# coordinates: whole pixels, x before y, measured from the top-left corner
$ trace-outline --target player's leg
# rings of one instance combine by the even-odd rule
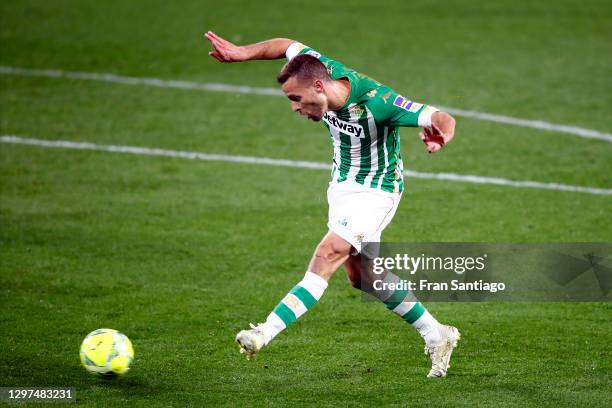
[[[314,252],[307,271],[303,278],[281,301],[268,316],[265,322],[257,326],[251,325],[251,329],[240,331],[235,339],[240,345],[240,351],[247,354],[248,359],[281,332],[314,306],[323,294],[333,273],[347,260],[352,246],[334,232],[329,231],[321,241]]]
[[[359,254],[348,256],[348,258],[343,265],[343,266],[347,275],[348,280],[352,287],[357,289],[361,289],[361,275],[360,271],[361,269],[360,265],[361,261],[361,255]]]
[[[386,282],[399,282],[399,277],[391,272],[387,272],[383,275],[372,276],[372,274],[366,274],[361,272],[361,253],[354,256],[350,256],[344,264],[347,276],[352,286],[364,292],[368,293],[384,303],[385,307],[398,315],[405,321],[413,326],[423,338],[427,345],[432,345],[440,342],[440,324],[425,308],[416,298],[412,293],[406,290],[397,290],[393,291],[387,290],[374,290],[372,283],[374,279],[380,279]]]
[[[340,266],[346,262],[352,249],[351,244],[346,241],[332,230],[328,232],[317,247],[311,259],[308,270],[320,276],[328,282],[333,274]]]
[[[390,272],[375,276],[362,270],[361,259],[361,254],[349,257],[343,265],[352,286],[375,297],[384,303],[386,308],[394,312],[416,329],[425,341],[425,353],[429,355],[432,361],[432,367],[427,377],[445,377],[449,367],[450,357],[460,337],[458,330],[454,327],[440,324],[425,308],[412,293],[406,290],[384,291],[374,290],[373,279],[381,279],[386,282],[399,282],[400,278]]]

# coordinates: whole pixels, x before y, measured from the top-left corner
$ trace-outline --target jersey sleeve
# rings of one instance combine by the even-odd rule
[[[387,87],[377,89],[376,95],[371,105],[375,110],[375,117],[378,122],[391,127],[420,127],[431,126],[431,118],[434,112],[439,111],[435,107],[413,101],[393,91]]]
[[[310,55],[320,60],[326,67],[332,79],[336,79],[339,77],[346,75],[347,68],[341,63],[325,56],[311,48],[298,42],[293,42],[288,48],[286,52],[286,57],[289,61],[298,55],[303,55],[305,54]]]
[[[420,127],[431,126],[431,117],[438,109],[432,106],[413,101],[395,92],[392,91],[386,95],[381,111],[383,122],[387,125],[393,127],[403,126],[406,127]]]
[[[292,59],[296,56],[300,54],[304,50],[308,48],[307,46],[298,42],[293,42],[287,49],[285,54],[288,61]]]

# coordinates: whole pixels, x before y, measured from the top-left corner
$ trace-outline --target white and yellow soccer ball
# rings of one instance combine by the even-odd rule
[[[86,336],[81,345],[80,352],[80,359],[82,364],[86,370],[95,375],[106,377],[112,377],[125,374],[130,368],[134,359],[134,350],[131,342],[127,336],[116,330],[103,328],[91,332]]]

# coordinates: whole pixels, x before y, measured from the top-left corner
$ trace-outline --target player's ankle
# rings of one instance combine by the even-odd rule
[[[270,343],[274,336],[277,331],[277,330],[269,326],[267,322],[260,324],[258,328],[262,333],[264,338],[264,345],[266,345]]]
[[[428,347],[436,345],[442,340],[441,325],[438,323],[435,324],[420,333],[425,342]]]

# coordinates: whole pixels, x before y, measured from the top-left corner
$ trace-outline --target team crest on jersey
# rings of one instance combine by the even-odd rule
[[[359,105],[355,105],[350,108],[349,107],[349,112],[353,114],[357,117],[361,117],[361,116],[364,111]]]
[[[369,98],[373,98],[376,95],[377,91],[376,89],[373,89],[367,93],[367,95]]]
[[[356,122],[349,122],[339,119],[336,114],[332,111],[325,113],[323,117],[324,122],[332,129],[344,134],[355,137],[360,138],[364,138],[365,136],[363,127]]]
[[[416,103],[400,95],[398,95],[395,99],[393,103],[394,106],[397,106],[409,112],[413,112],[414,113],[418,111],[422,106],[422,104]]]

